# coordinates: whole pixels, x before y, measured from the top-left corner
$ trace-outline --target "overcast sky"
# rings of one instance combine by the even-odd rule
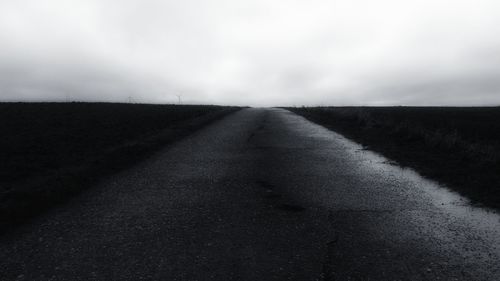
[[[28,0],[0,0],[0,100],[46,100],[113,101],[126,102],[130,96],[135,102],[175,102],[179,93],[185,103],[210,103],[260,106],[279,105],[500,105],[500,1],[496,0],[281,0]]]

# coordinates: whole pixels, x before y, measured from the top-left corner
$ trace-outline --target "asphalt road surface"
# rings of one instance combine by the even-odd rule
[[[245,109],[229,116],[166,148],[137,166],[109,178],[80,196],[0,238],[0,280],[439,280],[500,280],[500,215],[468,206],[466,201],[409,170],[399,168],[386,159],[362,148],[339,135],[282,109]]]

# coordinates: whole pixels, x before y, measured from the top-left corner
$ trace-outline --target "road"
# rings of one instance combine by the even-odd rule
[[[500,280],[500,215],[468,206],[466,200],[407,169],[403,169],[335,133],[282,109],[245,109],[229,116],[164,149],[136,166],[113,176],[64,205],[53,209],[24,226],[0,238],[0,280],[439,280]]]

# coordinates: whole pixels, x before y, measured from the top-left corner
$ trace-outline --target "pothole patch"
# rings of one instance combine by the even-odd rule
[[[280,204],[278,207],[279,209],[290,212],[302,212],[306,210],[306,208],[300,205],[288,203],[283,203],[285,204]]]
[[[256,183],[260,186],[269,190],[272,190],[273,186],[273,185],[266,181],[256,181]]]
[[[281,194],[279,194],[270,189],[267,189],[265,192],[265,197],[271,199],[278,199],[282,197]]]

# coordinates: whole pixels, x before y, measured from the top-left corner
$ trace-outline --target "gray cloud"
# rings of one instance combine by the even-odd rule
[[[175,94],[182,93],[185,102],[254,105],[303,105],[353,104],[380,105],[500,105],[500,38],[500,4],[492,0],[467,1],[463,0],[422,1],[314,0],[231,0],[200,1],[196,0],[172,1],[148,0],[99,0],[76,1],[54,0],[8,0],[0,2],[0,99],[5,100],[65,100],[68,96],[73,100],[96,101],[126,101],[130,95],[138,102],[175,102]]]

